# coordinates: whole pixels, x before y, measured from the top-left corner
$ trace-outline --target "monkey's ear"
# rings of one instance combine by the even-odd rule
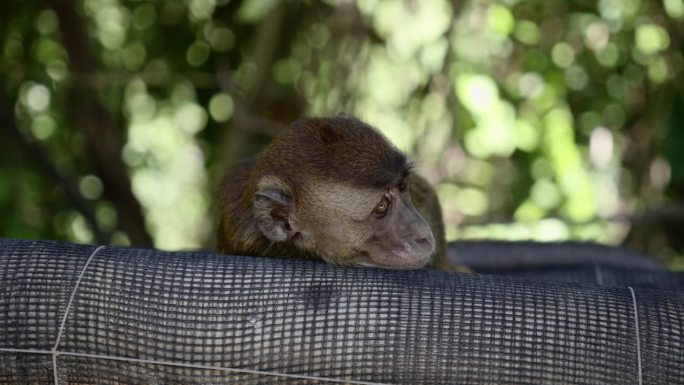
[[[273,185],[265,186],[261,183],[258,184],[264,186],[258,189],[254,196],[254,213],[257,225],[263,235],[273,241],[284,241],[289,239],[300,231],[299,221],[296,216],[294,199],[278,187]]]

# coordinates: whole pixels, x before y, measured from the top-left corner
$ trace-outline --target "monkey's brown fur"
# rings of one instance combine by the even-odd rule
[[[258,158],[241,163],[222,182],[218,193],[219,221],[217,251],[227,254],[320,259],[339,265],[365,265],[402,268],[421,267],[425,261],[412,258],[409,252],[424,253],[431,249],[431,263],[439,269],[451,269],[447,257],[441,209],[435,192],[426,180],[410,172],[410,165],[406,157],[373,128],[355,119],[344,117],[307,119],[294,123],[290,129],[265,149]],[[389,213],[381,218],[378,200],[389,199]],[[409,189],[402,188],[404,178],[408,178]]]

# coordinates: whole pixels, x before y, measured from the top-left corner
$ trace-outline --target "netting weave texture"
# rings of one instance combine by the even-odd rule
[[[616,286],[661,289],[676,291],[684,291],[684,272],[672,272],[665,270],[642,270],[630,268],[622,268],[597,264],[592,266],[586,266],[570,267],[566,266],[558,267],[544,267],[529,269],[479,269],[477,273],[522,277],[539,280],[586,283],[601,286]]]
[[[572,267],[600,265],[610,267],[632,268],[665,271],[666,269],[654,259],[649,256],[627,248],[610,246],[587,242],[567,241],[559,242],[513,241],[483,240],[458,240],[449,242],[448,247],[449,258],[452,262],[470,267],[476,270],[489,269],[538,268],[544,267],[561,266]]]
[[[176,252],[88,246],[40,241],[0,240],[0,384],[539,384],[684,384],[684,298],[679,292],[625,287],[606,287],[471,274],[453,274],[431,271],[400,271],[337,268],[315,262],[224,256],[195,252]]]

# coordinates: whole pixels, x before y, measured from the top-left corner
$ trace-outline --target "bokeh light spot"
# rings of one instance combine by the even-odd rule
[[[599,168],[606,168],[613,157],[613,152],[614,142],[612,133],[606,127],[600,126],[594,129],[591,134],[589,146],[590,152],[590,159],[595,166]]]
[[[34,84],[28,88],[25,98],[27,107],[35,112],[41,112],[45,110],[49,107],[51,97],[49,89],[45,86],[41,84]]]
[[[175,121],[179,128],[190,134],[194,134],[204,129],[207,122],[207,115],[205,110],[199,105],[192,103],[187,103],[177,109],[175,116]]]
[[[596,51],[595,54],[598,62],[606,67],[613,67],[617,65],[619,61],[620,57],[620,52],[617,45],[611,42],[610,42],[601,50]]]
[[[242,2],[242,3],[238,11],[238,19],[244,22],[249,23],[255,23],[259,21],[274,7],[278,4],[278,0],[250,0]]]
[[[544,209],[549,210],[558,206],[561,202],[562,196],[556,184],[548,179],[540,179],[533,184],[530,197],[535,204]]]
[[[526,20],[519,20],[516,24],[514,35],[518,40],[525,44],[530,45],[535,45],[539,42],[541,34],[538,25],[530,21]]]
[[[664,0],[664,5],[667,13],[671,18],[675,19],[679,19],[684,18],[684,0]]]
[[[57,82],[64,80],[68,74],[68,70],[65,62],[61,60],[52,60],[46,64],[46,72],[51,79]]]
[[[189,0],[189,9],[191,14],[194,18],[202,20],[211,18],[214,12],[215,4],[214,0]]]
[[[456,87],[459,98],[466,107],[475,112],[485,112],[490,110],[497,99],[499,95],[497,85],[489,76],[483,75],[463,75],[457,79]]]
[[[563,42],[554,45],[552,52],[552,59],[556,65],[562,68],[566,68],[572,65],[575,59],[575,54],[574,50],[570,44]]]
[[[37,116],[32,120],[31,125],[31,130],[34,136],[39,140],[45,140],[51,137],[54,133],[57,125],[54,119],[50,116],[46,114],[42,114]]]
[[[235,36],[231,30],[227,28],[223,27],[212,28],[209,33],[208,40],[211,46],[215,51],[220,52],[226,52],[230,50],[234,46],[235,42]]]
[[[42,11],[36,19],[35,23],[35,27],[38,32],[44,35],[48,35],[54,33],[57,29],[59,24],[57,16],[55,12],[50,9]]]
[[[106,201],[103,201],[97,204],[95,212],[97,222],[101,226],[103,230],[107,231],[111,231],[115,229],[117,225],[118,220],[115,208],[111,203]]]
[[[145,46],[139,43],[135,43],[124,48],[122,52],[123,60],[124,65],[128,70],[135,71],[141,68],[145,61],[146,57],[146,51]]]
[[[136,29],[140,30],[144,30],[154,25],[157,15],[155,6],[151,3],[145,3],[136,7],[132,14],[132,24]]]
[[[210,49],[209,45],[205,42],[201,41],[196,41],[189,46],[186,52],[186,59],[189,65],[196,67],[203,65],[206,62],[210,55]]]
[[[495,3],[489,7],[487,18],[487,24],[491,30],[501,35],[507,36],[513,31],[515,24],[514,18],[510,10],[504,5]]]
[[[477,216],[483,214],[487,208],[488,202],[487,197],[481,190],[473,188],[463,188],[457,190],[453,198],[456,205],[463,214],[471,216]]]
[[[549,242],[558,241],[566,239],[570,236],[570,233],[567,225],[561,221],[557,219],[549,218],[550,219],[545,219],[538,222],[535,230],[534,239],[541,241]]]
[[[215,95],[210,99],[209,106],[209,112],[211,116],[215,121],[220,122],[226,122],[232,117],[234,109],[234,105],[233,100],[231,96],[225,93],[220,93]]]
[[[658,24],[644,24],[637,27],[635,33],[635,44],[640,51],[648,55],[667,49],[670,42],[669,36],[666,30]]]
[[[79,190],[82,196],[88,199],[94,200],[99,198],[103,192],[103,185],[101,181],[97,176],[93,175],[87,175],[80,179],[79,186]]]
[[[606,24],[600,21],[595,21],[588,26],[586,33],[585,42],[588,47],[596,51],[604,49],[608,43],[610,38],[610,32]]]
[[[544,81],[541,75],[537,73],[531,72],[523,75],[519,78],[518,83],[518,89],[521,95],[522,95],[529,99],[533,99],[540,96],[544,89]]]

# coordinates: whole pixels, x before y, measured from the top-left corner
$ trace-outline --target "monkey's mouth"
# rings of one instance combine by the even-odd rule
[[[361,267],[378,268],[405,270],[419,269],[427,265],[430,260],[430,256],[422,257],[410,256],[397,254],[383,255],[371,255],[368,251],[354,250],[357,252],[357,256],[353,265]]]

